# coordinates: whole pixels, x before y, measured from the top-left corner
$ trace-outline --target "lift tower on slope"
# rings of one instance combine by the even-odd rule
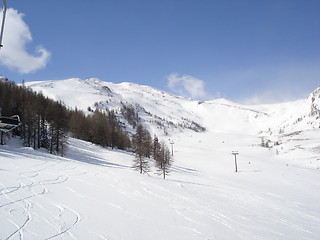
[[[232,151],[232,155],[234,155],[235,159],[235,172],[238,172],[237,156],[239,153],[238,151]]]

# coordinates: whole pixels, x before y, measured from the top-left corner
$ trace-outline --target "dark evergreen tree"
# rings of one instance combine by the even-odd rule
[[[155,135],[153,139],[152,152],[152,156],[154,160],[159,159],[161,146],[160,147],[160,143],[157,136]]]
[[[167,175],[168,175],[170,171],[171,161],[170,151],[168,147],[165,143],[166,142],[161,142],[159,151],[156,155],[155,162],[156,160],[156,167],[158,168],[157,172],[158,174],[163,176],[163,179],[165,179]]]
[[[132,141],[133,146],[135,154],[134,169],[139,170],[140,174],[149,172],[149,164],[147,160],[146,159],[146,131],[140,123],[137,127],[136,132],[133,136]]]

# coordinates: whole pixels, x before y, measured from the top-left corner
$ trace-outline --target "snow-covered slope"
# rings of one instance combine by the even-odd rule
[[[92,78],[86,80],[78,79],[70,79],[58,81],[30,82],[25,84],[36,91],[40,91],[46,96],[55,100],[62,100],[67,106],[80,109],[87,111],[88,108],[93,109],[97,108],[102,109],[106,107],[115,110],[119,113],[123,105],[133,107],[147,126],[148,124],[150,129],[156,131],[161,128],[161,133],[166,132],[166,129],[174,126],[178,127],[178,125],[188,127],[193,125],[193,121],[199,120],[198,116],[186,110],[181,106],[186,100],[152,88],[147,86],[139,85],[131,83],[124,83],[116,84],[109,82],[104,82],[98,79]]]
[[[220,99],[201,102],[172,95],[167,93],[147,86],[130,83],[124,83],[116,84],[109,82],[105,82],[95,78],[85,79],[85,80],[73,78],[65,80],[55,81],[31,82],[25,84],[37,91],[41,91],[45,95],[56,100],[62,100],[67,106],[76,107],[85,110],[89,108],[94,109],[97,107],[102,109],[106,107],[112,109],[119,110],[123,104],[133,106],[143,120],[151,129],[155,127],[163,126],[166,132],[169,127],[169,132],[175,132],[175,130],[194,126],[194,123],[211,131],[249,132],[255,134],[261,131],[271,131],[274,133],[287,133],[300,130],[320,128],[320,87],[311,94],[308,98],[292,102],[268,105],[248,106],[234,103],[225,99]]]
[[[70,138],[66,157],[60,157],[22,147],[18,140],[13,139],[7,146],[0,146],[0,239],[140,239],[168,239],[173,240],[206,239],[218,239],[261,240],[278,239],[285,240],[318,239],[320,235],[320,206],[318,202],[320,195],[320,168],[319,89],[305,99],[293,102],[269,105],[249,106],[234,103],[224,99],[202,102],[174,96],[151,88],[130,83],[115,84],[93,79],[69,79],[69,80],[26,83],[30,87],[54,99],[63,101],[66,105],[83,109],[107,106],[116,110],[123,104],[135,106],[147,127],[158,133],[164,132],[155,119],[166,125],[169,136],[161,135],[164,140],[174,142],[174,160],[171,173],[165,181],[155,174],[154,166],[149,175],[140,175],[131,168],[134,156],[129,153],[103,148],[86,142]],[[182,123],[189,124],[193,121],[206,128],[204,132],[197,132],[184,128]],[[272,139],[280,144],[270,148],[261,147],[261,137]],[[235,161],[231,151],[238,151],[237,161],[239,172],[235,174]]]
[[[313,92],[305,99],[297,100],[296,101],[278,104],[267,105],[257,106],[260,111],[264,111],[268,116],[265,121],[269,121],[269,127],[275,131],[277,130],[288,133],[295,131],[303,130],[320,128],[320,87]]]
[[[109,150],[79,140],[69,139],[69,150],[65,158],[11,144],[0,147],[0,239],[140,239],[170,239],[174,240],[237,239],[241,240],[256,239],[314,240],[320,236],[320,208],[318,202],[320,194],[319,170],[298,167],[290,159],[277,156],[274,152],[253,144],[257,138],[249,135],[234,133],[198,133],[190,134],[180,133],[175,136],[174,162],[170,176],[165,180],[151,172],[149,176],[139,174],[131,169],[133,157],[130,153]],[[319,168],[319,153],[306,155],[300,148],[294,152],[295,157],[317,162]],[[240,173],[234,173],[234,162],[231,150],[239,150],[238,163]],[[309,133],[309,137],[319,133]]]

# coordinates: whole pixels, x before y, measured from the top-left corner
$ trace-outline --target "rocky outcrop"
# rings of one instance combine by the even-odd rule
[[[320,118],[320,87],[318,88],[312,93],[311,93],[309,97],[311,98],[311,109],[310,116],[317,117],[315,118]]]

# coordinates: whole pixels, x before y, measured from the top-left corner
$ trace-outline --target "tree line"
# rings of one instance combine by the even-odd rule
[[[165,177],[168,172],[170,164],[170,153],[165,143],[158,140],[157,136],[151,137],[150,132],[139,123],[139,116],[133,109],[123,106],[121,112],[131,123],[135,121],[135,127],[136,133],[131,136],[125,131],[124,125],[118,120],[115,112],[106,108],[102,110],[92,110],[91,114],[86,114],[81,110],[68,108],[60,101],[55,101],[22,85],[19,85],[7,80],[0,80],[0,107],[2,116],[20,115],[21,125],[17,128],[13,130],[13,134],[21,137],[24,145],[35,149],[44,148],[53,154],[64,155],[67,145],[67,140],[68,136],[98,144],[104,147],[110,147],[134,152],[135,156],[134,168],[140,170],[140,173],[148,172],[149,163],[153,158],[159,171]],[[3,142],[3,131],[1,134],[1,142]]]
[[[55,101],[43,96],[43,94],[35,92],[31,89],[24,86],[17,86],[14,82],[2,80],[0,83],[0,107],[2,116],[6,116],[19,115],[21,122],[20,126],[14,130],[13,134],[19,136],[23,139],[24,145],[28,147],[33,147],[34,149],[43,148],[47,149],[50,153],[63,155],[65,151],[67,137],[70,136],[95,143],[107,147],[117,148],[125,150],[130,147],[130,140],[128,135],[123,129],[114,112],[107,109],[103,112],[99,110],[95,110],[92,114],[86,115],[83,111],[76,109],[68,109],[62,102]]]
[[[19,86],[12,82],[3,79],[0,83],[0,107],[2,116],[20,115],[21,124],[18,128],[14,129],[14,134],[20,136],[23,140],[25,146],[36,148],[46,148],[50,153],[63,154],[66,142],[67,118],[65,117],[67,114],[67,110],[61,102],[56,102],[44,97],[42,94],[36,93],[29,89],[23,86]],[[3,139],[3,134],[0,135]]]

